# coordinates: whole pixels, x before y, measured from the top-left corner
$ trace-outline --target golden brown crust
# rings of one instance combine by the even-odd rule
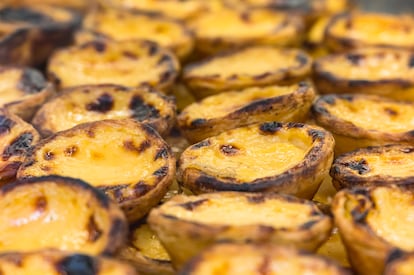
[[[392,143],[412,144],[414,141],[413,131],[414,127],[410,123],[410,112],[414,103],[394,100],[383,97],[371,95],[364,95],[352,94],[338,95],[333,94],[321,96],[314,104],[311,110],[317,124],[325,128],[333,134],[336,142],[335,153],[339,154],[354,150],[362,147],[382,145]]]
[[[174,82],[178,74],[180,66],[176,58],[169,50],[162,48],[154,42],[142,40],[117,41],[107,40],[95,40],[80,45],[74,46],[57,51],[51,56],[48,66],[48,76],[55,83],[57,87],[62,88],[73,86],[99,84],[113,84],[131,87],[146,86],[155,87],[162,91],[167,91]]]
[[[43,136],[48,136],[56,132],[68,129],[82,123],[96,121],[104,119],[117,119],[130,118],[149,125],[162,135],[167,135],[175,122],[176,108],[173,98],[167,96],[149,87],[129,88],[117,85],[107,84],[93,85],[79,86],[66,89],[60,92],[53,98],[44,104],[36,114],[32,121],[33,124]]]
[[[221,8],[205,13],[191,21],[190,25],[195,32],[196,40],[196,50],[203,55],[211,55],[224,50],[235,49],[247,46],[255,45],[284,46],[299,46],[304,36],[304,24],[300,17],[270,9],[251,8],[242,10],[228,7],[230,8]]]
[[[414,50],[414,45],[412,37],[414,37],[414,19],[409,15],[397,15],[374,13],[354,12],[337,14],[331,21],[326,29],[325,38],[325,44],[331,51],[338,52],[343,52],[359,48],[370,47],[393,48],[397,48],[410,50]]]
[[[150,227],[155,231],[171,257],[174,267],[179,268],[188,260],[213,243],[228,241],[239,243],[265,243],[280,244],[313,251],[328,237],[332,226],[331,218],[323,214],[312,202],[285,195],[256,193],[220,192],[193,196],[187,196],[179,195],[151,211],[148,220]],[[295,220],[290,221],[287,209],[294,213]],[[249,209],[249,215],[240,214]],[[267,211],[273,212],[267,216]],[[286,210],[281,212],[280,207]]]
[[[414,56],[411,51],[388,49],[374,49],[361,49],[346,53],[327,56],[316,60],[313,65],[313,78],[316,88],[319,93],[326,94],[334,93],[341,94],[351,93],[366,94],[375,94],[401,100],[414,100],[414,82],[412,76],[414,73]],[[389,64],[393,64],[392,68]]]
[[[312,199],[320,184],[327,175],[333,159],[334,140],[330,133],[318,127],[306,125],[299,123],[286,123],[266,122],[228,131],[195,144],[185,150],[181,156],[178,164],[177,179],[183,186],[196,193],[201,193],[219,191],[236,191],[292,194],[302,198]],[[262,156],[261,154],[255,155],[255,151],[265,153],[265,148],[271,149],[263,162],[257,162]],[[277,161],[277,155],[288,153],[292,157],[288,160]],[[215,163],[219,161],[223,161],[218,168]],[[207,155],[211,157],[207,161],[203,155]],[[293,160],[295,154],[299,155],[297,159]],[[275,136],[275,140],[268,138]],[[296,140],[297,144],[291,140]],[[304,157],[299,157],[301,153]]]
[[[121,210],[107,197],[102,193],[81,180],[55,176],[48,176],[18,181],[0,188],[0,195],[3,207],[7,207],[8,211],[2,212],[2,220],[9,221],[1,224],[2,231],[0,251],[32,251],[47,248],[54,248],[64,250],[88,253],[93,255],[106,254],[110,255],[117,251],[124,243],[127,231],[127,223]],[[34,234],[36,238],[32,239]]]
[[[390,254],[396,249],[406,250],[413,243],[409,233],[405,236],[403,232],[411,232],[409,219],[405,216],[410,212],[414,198],[412,186],[398,186],[388,185],[386,186],[373,186],[366,188],[345,189],[337,193],[332,204],[332,209],[335,219],[335,223],[338,227],[348,255],[350,262],[352,266],[358,274],[383,274],[384,266]],[[400,220],[400,218],[406,222],[392,225],[395,219]]]
[[[192,52],[194,44],[193,33],[181,22],[159,15],[142,11],[133,11],[113,9],[100,9],[93,11],[86,16],[83,22],[83,28],[93,31],[98,35],[104,36],[111,39],[119,41],[137,39],[150,40],[159,44],[160,46],[168,48],[176,54],[181,60],[186,58]]]
[[[306,273],[332,275],[350,275],[351,272],[341,267],[335,262],[323,257],[314,255],[306,252],[293,249],[288,247],[268,245],[246,244],[222,243],[224,244],[217,244],[206,249],[195,257],[194,257],[179,271],[178,275],[207,275],[216,272],[222,275],[238,274],[242,275],[255,274],[304,274]]]
[[[187,65],[184,69],[183,76],[183,80],[197,98],[202,98],[209,95],[215,94],[221,91],[239,89],[254,86],[262,86],[276,84],[293,84],[307,77],[310,72],[311,66],[311,59],[304,51],[293,49],[280,49],[262,46],[255,46],[219,54],[203,61]],[[260,56],[260,63],[258,63],[258,56]]]
[[[335,159],[330,171],[332,182],[336,189],[360,187],[367,187],[375,185],[393,184],[402,185],[412,185],[414,182],[414,177],[410,175],[412,170],[411,165],[414,155],[414,147],[409,145],[392,144],[392,145],[379,146],[363,148],[350,152],[344,154]]]
[[[188,106],[178,115],[178,125],[187,139],[193,143],[198,142],[208,137],[216,135],[227,130],[265,121],[294,122],[304,122],[307,118],[310,107],[315,97],[314,89],[304,82],[288,87],[269,86],[263,87],[253,87],[238,91],[232,91],[211,96]]]
[[[130,222],[142,217],[155,205],[162,199],[173,179],[175,172],[175,159],[169,147],[154,129],[130,119],[121,120],[104,120],[81,124],[70,129],[55,134],[38,143],[19,170],[17,178],[24,178],[55,174],[65,176],[69,176],[82,179],[103,191],[121,206]]]
[[[75,30],[80,24],[81,18],[78,13],[60,8],[48,6],[34,5],[13,7],[0,5],[0,60],[2,64],[27,65],[33,66],[43,64],[51,53],[57,48],[70,44],[72,40],[72,35]]]
[[[7,181],[15,177],[17,171],[21,164],[25,159],[26,156],[35,144],[39,141],[40,137],[37,131],[30,125],[15,115],[4,109],[0,109],[0,152],[1,156],[0,161],[0,186],[2,181]]]

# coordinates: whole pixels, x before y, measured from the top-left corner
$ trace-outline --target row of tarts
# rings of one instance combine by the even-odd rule
[[[414,109],[412,40],[406,38],[414,35],[414,20],[409,16],[398,17],[360,13],[344,13],[327,20],[332,11],[316,8],[331,7],[330,1],[304,1],[304,7],[282,12],[266,6],[272,1],[212,1],[208,10],[179,22],[158,14],[114,8],[108,3],[87,14],[75,38],[76,45],[52,51],[70,36],[62,27],[73,32],[81,18],[74,12],[51,7],[3,7],[0,11],[0,30],[5,33],[0,42],[0,60],[13,66],[1,66],[0,148],[2,152],[0,200],[0,274],[41,274],[134,274],[134,270],[118,259],[131,263],[140,272],[146,274],[262,274],[292,273],[339,274],[410,274],[413,255],[413,191],[411,186],[414,158],[412,113]],[[352,270],[313,253],[329,238],[334,224],[338,229],[347,251]],[[338,192],[330,205],[311,200],[329,173]],[[313,60],[305,50],[278,47],[299,46],[311,22],[307,46],[318,47],[313,53],[318,56],[328,49],[338,53]],[[48,82],[40,71],[15,65],[40,65],[47,59]],[[164,1],[137,1],[142,4],[167,7]],[[184,7],[201,1],[177,1]],[[188,106],[189,91],[198,100]],[[129,40],[133,35],[152,40]],[[74,18],[74,23],[60,22]],[[181,8],[169,16],[179,15]]]

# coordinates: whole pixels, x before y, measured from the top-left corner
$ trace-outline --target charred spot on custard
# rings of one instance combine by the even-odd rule
[[[101,53],[105,51],[106,49],[106,45],[103,41],[95,40],[96,41],[92,41],[88,44],[85,45],[91,45],[95,50],[96,51],[99,53]]]
[[[36,93],[40,91],[45,88],[47,83],[45,79],[41,73],[35,70],[31,69],[26,69],[23,73],[20,80],[17,85],[18,89],[23,91],[27,94],[31,94]]]
[[[0,116],[0,135],[5,133],[9,133],[11,129],[16,123],[12,120],[5,116],[1,115]]]
[[[148,43],[149,47],[148,45],[148,52],[149,56],[151,56],[155,55],[158,51],[158,46],[154,43]]]
[[[173,74],[172,72],[167,71],[163,73],[162,73],[160,77],[160,82],[162,83],[167,81],[171,79],[170,78],[174,75]]]
[[[199,206],[208,201],[208,199],[200,199],[202,200],[198,200],[181,204],[179,206],[189,211],[193,211],[195,209]]]
[[[348,167],[353,170],[357,171],[359,175],[363,175],[369,172],[370,170],[370,169],[366,160],[365,159],[361,159],[358,161],[353,161],[343,164],[347,167]]]
[[[106,93],[104,93],[97,98],[95,102],[88,103],[85,108],[89,111],[99,112],[101,113],[105,113],[109,111],[113,108],[114,102],[114,101],[111,95]]]
[[[50,24],[54,24],[54,20],[50,17],[46,15],[28,8],[22,7],[15,7],[13,8],[9,7],[5,7],[7,8],[0,9],[0,21],[7,22],[24,22],[36,25]]]
[[[88,221],[87,227],[88,237],[88,241],[93,243],[94,242],[98,240],[101,237],[102,233],[102,229],[100,229],[95,220],[95,219],[94,215],[91,215]]]
[[[353,65],[357,66],[361,64],[361,62],[364,58],[364,56],[360,54],[350,53],[346,55],[347,60]]]
[[[139,154],[143,152],[151,146],[151,144],[150,140],[144,140],[139,146],[135,146],[134,142],[131,140],[127,140],[129,141],[124,141],[123,144],[124,148],[128,151],[136,152]]]
[[[49,151],[46,151],[48,152],[45,152],[43,156],[44,160],[49,160],[47,161],[52,160],[53,160],[55,156],[53,152]]]
[[[78,147],[75,145],[65,148],[64,153],[65,156],[68,157],[73,157],[78,151]]]
[[[138,56],[135,54],[129,51],[123,51],[122,54],[123,56],[128,58],[134,60],[138,59]]]
[[[85,255],[75,254],[64,258],[59,264],[58,262],[57,268],[61,274],[70,275],[90,275],[97,274],[98,270],[97,265],[93,258],[91,256]]]
[[[34,205],[35,210],[39,212],[44,212],[46,210],[47,206],[47,198],[43,196],[39,196],[41,197],[36,198]]]
[[[297,54],[295,58],[296,60],[300,65],[301,66],[303,66],[308,63],[308,59],[305,55],[298,53],[300,54]]]
[[[132,113],[131,117],[139,121],[143,121],[149,118],[155,118],[160,116],[159,111],[159,110],[155,108],[155,107],[149,104],[145,104],[142,98],[138,95],[134,95],[131,100],[129,104],[129,108],[132,112]]]
[[[398,115],[398,111],[395,110],[391,108],[386,107],[388,108],[384,108],[384,112],[390,116],[396,116]]]
[[[236,155],[239,151],[240,149],[233,145],[223,145],[221,146],[220,147],[220,153],[221,151],[224,155],[228,156],[231,156]]]
[[[261,131],[266,134],[273,134],[280,130],[283,126],[282,123],[276,122],[267,122],[262,124],[261,124],[259,128],[260,130]]]
[[[193,120],[192,120],[190,124],[191,127],[199,127],[203,125],[207,122],[207,120],[202,118],[198,118]]]
[[[23,132],[20,136],[13,140],[9,146],[7,146],[3,152],[2,157],[3,160],[7,160],[12,156],[24,156],[31,148],[31,147],[33,140],[33,134],[28,132],[24,133]]]

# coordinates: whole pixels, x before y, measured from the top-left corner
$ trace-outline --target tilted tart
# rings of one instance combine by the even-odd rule
[[[411,51],[388,49],[371,49],[367,48],[345,53],[327,56],[315,61],[313,67],[313,79],[318,92],[324,94],[336,93],[341,94],[349,93],[368,94],[375,94],[385,96],[390,98],[406,100],[414,100],[414,55]]]
[[[156,233],[165,247],[175,268],[180,268],[188,260],[213,243],[228,241],[240,243],[268,243],[284,245],[314,251],[324,242],[329,235],[332,225],[331,217],[322,213],[314,203],[291,196],[275,194],[228,192],[219,192],[194,196],[178,195],[150,212],[148,219],[149,225]]]
[[[352,95],[325,95],[320,97],[313,105],[312,110],[316,123],[329,131],[334,135],[335,141],[335,153],[338,155],[342,153],[354,150],[358,148],[395,143],[414,144],[414,137],[412,132],[414,129],[414,122],[412,119],[414,108],[414,103],[394,100],[383,97],[371,95],[362,95],[354,94]]]
[[[127,231],[127,223],[121,210],[106,196],[81,180],[55,176],[47,176],[20,181],[0,187],[0,206],[2,210],[0,214],[0,229],[2,233],[0,237],[0,251],[4,252],[11,251],[34,251],[47,248],[54,248],[74,252],[81,252],[93,255],[106,254],[111,254],[115,252],[123,245]]]
[[[20,118],[4,109],[0,109],[0,152],[1,156],[0,161],[0,186],[1,182],[15,177],[17,170],[34,144],[38,142],[40,138],[38,132],[29,124],[25,122]]]
[[[175,274],[171,264],[170,257],[157,236],[150,228],[148,224],[144,222],[132,226],[128,243],[117,255],[118,258],[127,262],[134,266],[139,274],[158,275],[171,275]]]
[[[12,252],[0,254],[0,270],[1,274],[6,275],[26,274],[35,275],[55,275],[66,274],[70,275],[74,274],[103,275],[111,275],[115,274],[120,275],[135,275],[136,273],[132,267],[122,262],[105,257],[100,257],[83,254],[73,254],[56,250],[49,249],[36,252]]]
[[[312,87],[305,83],[301,83],[290,86],[283,87],[279,86],[271,86],[247,88],[239,91],[231,91],[222,93],[205,98],[186,107],[178,116],[178,123],[180,127],[187,139],[194,143],[211,136],[217,135],[227,130],[256,123],[268,121],[291,122],[303,122],[307,119],[309,110],[315,97],[315,93]]]
[[[52,85],[48,84],[41,72],[34,69],[21,67],[9,66],[0,66],[0,106],[19,116],[25,120],[30,121],[36,111],[48,98],[54,94],[54,89]]]
[[[388,257],[387,260],[383,274],[386,275],[407,275],[412,274],[412,273],[414,266],[414,252],[401,252],[403,251],[397,249],[391,252]]]
[[[352,273],[341,267],[334,262],[323,257],[314,255],[310,253],[282,246],[265,245],[245,244],[224,243],[211,246],[190,260],[182,269],[178,274],[181,275],[208,275],[212,274],[231,275],[236,274],[241,275],[264,274],[280,275],[284,274],[297,275],[309,274],[332,275],[349,275]]]
[[[21,5],[30,5],[34,6],[43,5],[48,5],[62,7],[76,10],[81,11],[81,12],[93,7],[96,1],[94,0],[87,1],[81,0],[3,0],[2,2],[9,6],[12,5],[16,5],[14,6]]]
[[[207,10],[209,1],[199,0],[188,0],[184,1],[180,0],[97,0],[105,6],[110,7],[125,8],[131,10],[141,10],[154,13],[161,14],[173,18],[183,20],[188,20],[192,18],[196,17]]]
[[[190,54],[193,48],[194,43],[192,34],[188,28],[183,24],[177,21],[161,16],[142,12],[112,9],[101,9],[91,13],[83,20],[83,27],[103,34],[108,37],[119,41],[135,39],[143,39],[153,41],[164,47],[171,49],[181,60]]]
[[[116,119],[131,118],[135,120],[149,125],[163,135],[168,133],[175,122],[175,117],[176,107],[173,99],[149,87],[131,88],[127,88],[122,86],[107,84],[93,85],[80,86],[66,89],[44,104],[36,114],[32,122],[34,126],[38,129],[43,136],[47,136],[56,132],[68,129],[82,123],[96,121],[106,119]]]
[[[267,122],[260,124],[256,124],[227,131],[199,142],[186,149],[181,156],[178,164],[177,179],[182,185],[195,193],[211,192],[224,190],[229,191],[263,192],[291,194],[303,198],[311,199],[316,192],[324,178],[328,175],[333,158],[334,139],[330,133],[321,128],[297,123],[290,123]]]
[[[196,38],[196,47],[199,52],[205,54],[213,54],[226,49],[234,49],[249,45],[293,46],[299,45],[304,35],[304,25],[300,17],[290,14],[284,13],[269,9],[249,9],[241,10],[233,8],[222,8],[210,12],[204,13],[191,21],[190,27],[194,30]]]
[[[218,55],[205,60],[187,65],[184,69],[183,76],[183,80],[190,90],[197,98],[201,98],[227,90],[238,89],[255,86],[262,86],[276,84],[293,84],[307,77],[310,72],[311,66],[311,59],[305,52],[295,49],[280,49],[263,46],[255,46]]]
[[[328,55],[328,50],[324,44],[324,37],[326,28],[330,21],[332,16],[328,15],[329,16],[323,16],[319,18],[310,26],[308,31],[303,45],[306,50],[312,57],[317,58]]]
[[[55,48],[67,45],[71,43],[73,31],[80,25],[81,19],[80,15],[75,12],[55,7],[38,5],[8,6],[4,4],[0,4],[0,64],[28,65],[30,66],[42,65]]]
[[[79,178],[102,190],[122,207],[127,217],[131,221],[141,218],[155,205],[162,199],[172,181],[175,170],[175,159],[171,152],[169,147],[151,127],[128,119],[121,120],[105,120],[81,124],[70,129],[60,132],[38,143],[29,157],[22,165],[18,172],[18,178],[24,178],[55,174],[58,175]]]
[[[162,48],[153,42],[136,40],[124,41],[97,40],[80,45],[74,46],[60,50],[54,53],[50,59],[48,67],[48,72],[49,76],[56,84],[60,88],[90,84],[115,84],[134,87],[139,86],[147,86],[156,87],[162,90],[167,90],[173,83],[178,74],[179,64],[175,56],[167,50]]]
[[[330,171],[332,178],[332,182],[337,189],[348,188],[359,186],[367,186],[387,184],[414,185],[414,179],[413,175],[414,169],[414,147],[410,145],[405,145],[395,144],[393,145],[377,146],[373,147],[363,148],[341,155],[335,160]]]
[[[414,192],[411,186],[395,186],[389,185],[387,186],[374,186],[366,188],[362,188],[346,189],[336,194],[331,208],[335,218],[335,223],[338,227],[348,255],[351,264],[358,274],[365,274],[369,275],[382,274],[386,260],[391,251],[397,248],[406,251],[414,251],[414,235],[412,229],[414,225],[412,214],[414,210]]]
[[[412,50],[414,49],[414,18],[409,15],[396,15],[376,13],[353,12],[340,14],[334,17],[329,24],[326,30],[325,37],[325,44],[331,51],[340,52],[348,51],[352,49],[367,47],[377,47],[398,48]]]

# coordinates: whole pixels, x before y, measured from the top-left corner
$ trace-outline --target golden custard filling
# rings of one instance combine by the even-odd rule
[[[86,93],[79,89],[50,102],[51,106],[45,105],[54,115],[49,115],[47,119],[56,131],[66,130],[82,123],[102,120],[107,119],[121,119],[130,117],[134,115],[134,110],[130,108],[131,101],[136,94],[141,100],[142,98],[143,104],[149,104],[155,109],[159,111],[158,113],[161,117],[169,107],[165,106],[167,104],[158,95],[150,93],[134,93],[131,91],[122,91],[111,89],[110,93],[106,93],[105,91],[98,93],[92,92]],[[87,110],[89,105],[94,102],[93,100],[105,99],[109,94],[113,104],[110,110],[104,112],[91,110]],[[50,109],[59,110],[59,112],[54,112]],[[154,119],[154,117],[148,117],[148,119]]]
[[[336,76],[342,77],[348,79],[378,80],[387,79],[400,79],[405,78],[410,79],[414,77],[414,67],[410,66],[412,55],[408,52],[397,52],[390,50],[381,50],[377,51],[373,50],[368,50],[348,54],[332,59],[328,59],[323,64],[323,71],[331,72]]]
[[[302,162],[307,154],[311,149],[313,145],[312,138],[304,131],[300,129],[294,128],[288,130],[280,129],[276,134],[270,135],[260,134],[258,127],[247,127],[232,130],[211,138],[209,138],[210,145],[199,148],[195,150],[186,150],[182,155],[191,159],[182,163],[182,170],[190,168],[198,169],[210,175],[216,175],[221,178],[231,178],[238,179],[234,183],[250,182],[258,179],[276,176],[286,171]],[[233,152],[232,154],[226,154],[227,149]]]
[[[344,37],[351,39],[363,41],[372,44],[381,44],[388,45],[390,44],[411,46],[413,44],[414,34],[414,19],[409,16],[395,16],[382,14],[368,13],[358,13],[350,15],[350,19],[346,18],[335,21],[335,24],[331,25],[329,32],[335,36]]]
[[[176,40],[190,40],[190,37],[185,32],[182,26],[175,22],[164,19],[146,15],[122,12],[114,10],[106,10],[103,12],[99,12],[86,19],[86,27],[107,35],[116,40],[141,39],[146,39],[154,41],[164,46],[169,46],[178,42]]]
[[[162,74],[172,69],[168,66],[159,63],[160,58],[165,54],[164,50],[153,55],[149,54],[151,46],[145,45],[140,42],[136,41],[115,42],[105,41],[105,43],[101,42],[92,42],[79,46],[60,51],[52,57],[48,71],[53,73],[60,78],[62,87],[90,84],[104,84],[108,83],[129,86],[137,86],[145,83],[154,86],[160,84]]]
[[[105,231],[110,228],[108,216],[105,209],[94,200],[91,200],[90,191],[83,193],[75,188],[64,186],[59,186],[54,183],[48,183],[46,184],[27,185],[13,189],[12,195],[4,195],[0,201],[0,207],[2,210],[0,214],[0,228],[1,232],[0,239],[0,251],[23,251],[38,250],[44,248],[55,248],[66,250],[91,253],[94,254],[104,249],[105,241],[102,240],[107,238]],[[104,234],[98,241],[91,240],[91,236],[88,230],[88,225],[98,229]],[[84,205],[91,205],[88,208]]]
[[[223,37],[224,39],[239,38],[250,39],[259,38],[266,38],[266,35],[273,35],[294,34],[296,28],[291,24],[287,24],[289,19],[286,14],[274,12],[267,10],[250,10],[249,12],[243,13],[237,10],[229,9],[226,8],[207,13],[197,18],[192,25],[196,31],[198,36],[205,38]]]
[[[134,230],[132,238],[132,243],[134,247],[135,247],[146,257],[157,260],[170,261],[170,258],[164,247],[157,236],[150,228],[147,224],[143,224]]]
[[[373,100],[361,98],[354,98],[350,101],[344,99],[336,98],[334,106],[327,104],[325,106],[332,115],[344,120],[352,123],[358,127],[369,130],[374,130],[382,132],[402,133],[414,129],[414,121],[413,117],[414,111],[412,104],[383,102],[380,102]]]
[[[244,106],[256,101],[262,100],[293,93],[297,90],[298,86],[279,87],[275,86],[261,87],[254,87],[239,91],[232,91],[208,97],[200,102],[189,105],[184,111],[192,120],[197,118],[212,119],[221,117],[233,112]]]
[[[366,221],[375,234],[392,244],[402,249],[411,251],[414,250],[414,232],[412,229],[414,226],[414,195],[409,192],[405,192],[401,190],[388,188],[376,188],[371,194],[375,207],[369,211]]]
[[[299,52],[295,50],[284,50],[268,47],[253,47],[238,52],[234,54],[214,58],[200,66],[194,66],[188,72],[188,77],[203,77],[211,75],[220,75],[221,78],[225,78],[236,75],[237,76],[253,76],[268,73],[275,73],[279,71],[302,67],[300,60],[296,58]]]
[[[96,187],[109,186],[123,184],[136,184],[138,180],[143,181],[148,185],[153,185],[157,183],[158,179],[153,173],[157,170],[166,165],[166,160],[162,158],[153,159],[160,147],[153,142],[142,152],[137,151],[139,147],[148,138],[145,134],[137,132],[131,129],[107,126],[108,127],[97,127],[93,129],[94,133],[93,137],[88,136],[88,130],[80,131],[73,135],[68,134],[64,135],[58,135],[34,153],[37,160],[43,160],[35,163],[31,166],[25,168],[23,173],[20,177],[28,175],[32,176],[51,175],[53,174],[81,179]]]
[[[164,215],[171,215],[183,220],[204,224],[215,225],[224,225],[239,226],[258,225],[271,226],[277,228],[295,229],[312,220],[318,221],[322,218],[320,216],[312,217],[311,213],[314,209],[311,205],[298,202],[291,202],[281,199],[267,199],[259,203],[253,203],[249,202],[248,198],[240,195],[228,195],[226,196],[219,196],[215,198],[209,198],[201,203],[195,210],[191,210],[187,209],[180,204],[170,204],[169,207],[164,207],[162,211]],[[195,197],[188,200],[187,203],[196,202],[201,199]]]
[[[5,104],[11,102],[23,99],[25,97],[30,95],[23,92],[24,91],[18,89],[20,83],[22,79],[22,71],[19,69],[14,70],[12,69],[7,69],[0,72],[0,106]]]
[[[50,260],[43,257],[30,256],[26,256],[24,259],[23,266],[17,265],[8,259],[4,259],[0,258],[0,268],[4,274],[23,275],[29,274],[32,275],[46,275],[44,274],[53,275],[58,275],[57,267],[50,263]]]

